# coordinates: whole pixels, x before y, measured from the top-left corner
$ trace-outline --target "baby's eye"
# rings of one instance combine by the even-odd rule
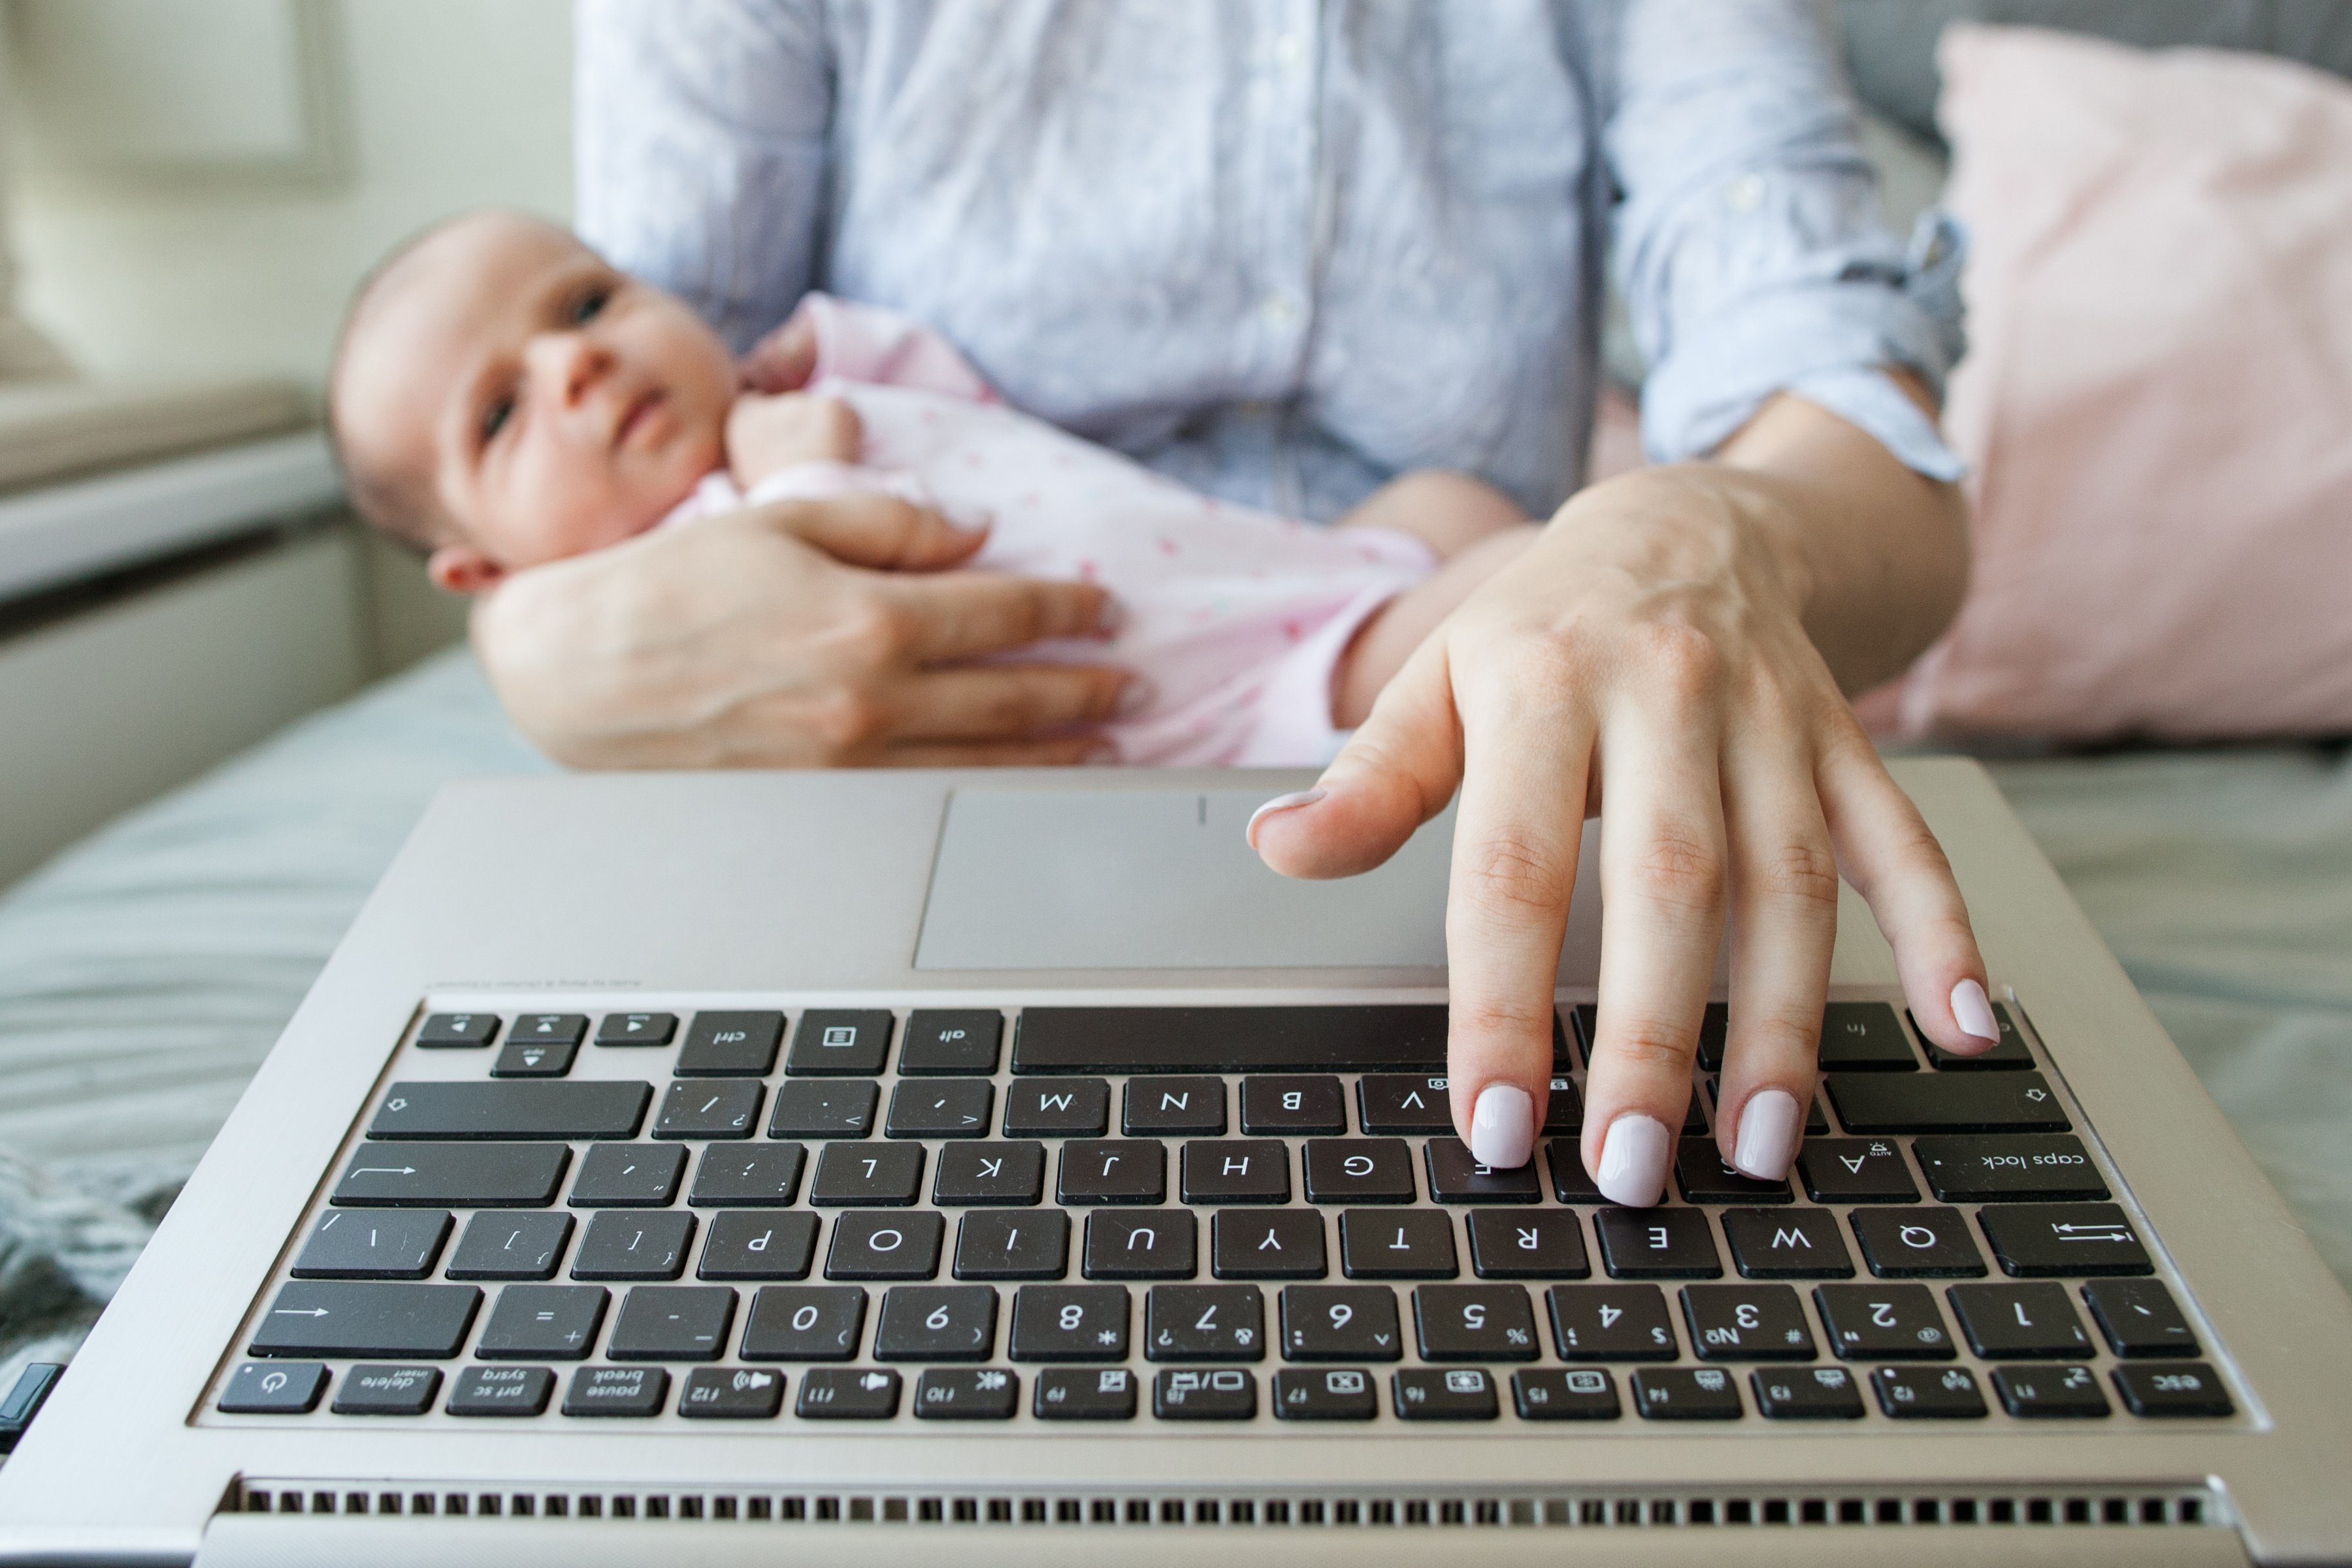
[[[500,395],[492,401],[484,411],[479,426],[479,437],[486,444],[497,436],[509,421],[516,407],[515,399],[510,395]]]
[[[581,296],[574,301],[571,313],[571,321],[573,325],[584,324],[598,315],[609,301],[611,290],[598,287]]]

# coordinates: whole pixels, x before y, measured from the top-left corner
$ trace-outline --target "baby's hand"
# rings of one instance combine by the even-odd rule
[[[775,472],[795,464],[814,461],[856,462],[863,431],[856,413],[842,400],[794,393],[771,396],[749,392],[739,396],[729,412],[725,435],[730,470],[737,484],[746,490]]]

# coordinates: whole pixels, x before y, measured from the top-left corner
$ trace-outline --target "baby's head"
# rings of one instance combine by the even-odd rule
[[[517,215],[487,211],[446,222],[399,250],[365,282],[346,320],[330,380],[330,424],[358,510],[373,524],[426,551],[434,581],[453,591],[479,592],[512,571],[616,543],[651,528],[724,461],[724,427],[739,379],[726,345],[677,299],[615,270],[563,229]]]

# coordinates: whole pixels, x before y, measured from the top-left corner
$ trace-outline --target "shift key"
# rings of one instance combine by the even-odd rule
[[[1828,1091],[1842,1125],[1850,1133],[2013,1131],[2066,1131],[2072,1126],[2056,1096],[2038,1071],[1974,1075],[1838,1073],[1827,1074]]]
[[[335,1205],[405,1207],[544,1207],[552,1204],[572,1155],[568,1146],[559,1143],[495,1143],[365,1142],[353,1153],[331,1197]]]
[[[635,1135],[652,1097],[649,1083],[625,1080],[572,1080],[568,1081],[488,1081],[396,1082],[390,1087],[367,1134],[376,1139],[625,1139]]]

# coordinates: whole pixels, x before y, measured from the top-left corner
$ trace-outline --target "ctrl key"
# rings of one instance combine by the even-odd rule
[[[215,1408],[225,1414],[303,1415],[315,1408],[330,1380],[329,1369],[321,1363],[247,1363],[238,1365],[223,1389]]]
[[[669,1374],[660,1367],[585,1366],[573,1373],[562,1406],[563,1414],[570,1416],[600,1417],[650,1417],[660,1414],[666,1403]]]
[[[439,1369],[429,1366],[374,1364],[359,1364],[350,1368],[331,1407],[334,1414],[362,1415],[421,1415],[430,1409],[441,1381]]]

